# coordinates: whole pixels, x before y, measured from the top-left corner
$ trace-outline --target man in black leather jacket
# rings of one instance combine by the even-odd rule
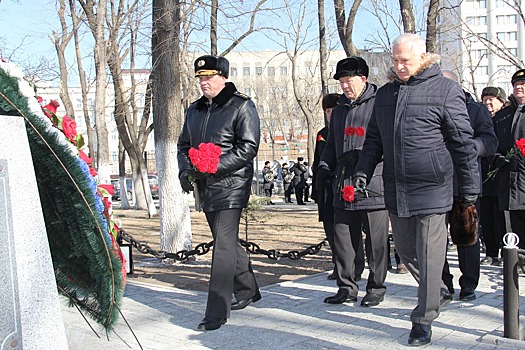
[[[196,191],[196,205],[197,210],[203,209],[214,239],[211,273],[205,317],[198,326],[197,330],[212,330],[217,329],[226,322],[231,310],[238,310],[262,298],[246,252],[239,243],[238,232],[242,209],[247,207],[253,175],[253,159],[257,153],[260,139],[260,120],[254,104],[249,97],[238,92],[232,82],[226,82],[230,65],[224,57],[207,55],[198,58],[195,62],[195,74],[199,81],[203,96],[189,106],[178,142],[178,150],[179,178],[184,192]],[[222,151],[216,173],[202,173],[195,169],[188,156],[189,148],[198,148],[201,143],[212,143],[220,147]],[[232,292],[238,300],[232,304]]]

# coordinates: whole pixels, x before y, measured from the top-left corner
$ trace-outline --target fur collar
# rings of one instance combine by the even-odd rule
[[[414,76],[420,75],[424,70],[435,64],[439,64],[440,62],[441,57],[439,55],[432,53],[427,53],[425,59],[420,67]],[[392,82],[396,82],[402,85],[406,84],[407,82],[400,80],[395,72],[394,68],[392,67],[391,67],[388,73],[388,80]],[[411,77],[409,80],[413,79]]]
[[[226,82],[226,83],[225,87],[221,90],[217,96],[212,99],[212,103],[214,103],[218,105],[218,106],[222,106],[226,104],[231,98],[237,90],[235,86],[232,82]],[[207,106],[208,102],[209,102],[207,98],[203,96],[198,100],[197,101],[197,108],[200,109]]]

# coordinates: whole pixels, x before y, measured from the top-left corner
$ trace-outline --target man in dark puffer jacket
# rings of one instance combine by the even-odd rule
[[[242,209],[247,207],[253,175],[253,159],[257,153],[260,140],[260,120],[254,104],[248,96],[239,93],[232,82],[226,82],[230,65],[224,57],[208,56],[199,57],[195,62],[195,73],[204,96],[190,105],[187,111],[185,122],[178,141],[178,151],[179,177],[183,191],[188,192],[194,190],[193,180],[195,181],[196,201],[195,208],[203,208],[214,239],[214,244],[207,306],[205,316],[196,329],[200,330],[212,330],[217,329],[226,322],[231,310],[238,310],[262,298],[247,255],[238,240],[239,223]],[[220,147],[222,151],[216,174],[202,173],[194,169],[188,155],[190,148],[198,148],[201,143],[212,143]],[[232,292],[236,296],[237,302],[231,304]]]
[[[356,189],[365,189],[377,163],[383,160],[383,170],[385,205],[389,212],[396,249],[401,259],[418,282],[418,304],[411,314],[412,328],[408,341],[409,345],[420,346],[431,342],[431,323],[439,314],[441,302],[441,274],[445,259],[447,232],[445,221],[446,213],[451,210],[453,202],[453,176],[455,171],[458,179],[458,199],[468,206],[474,205],[480,186],[476,152],[474,148],[473,135],[466,110],[465,95],[458,84],[444,77],[439,66],[439,56],[427,53],[424,40],[415,34],[404,34],[394,40],[392,49],[393,69],[392,80],[378,90],[362,153],[357,164],[354,182]]]

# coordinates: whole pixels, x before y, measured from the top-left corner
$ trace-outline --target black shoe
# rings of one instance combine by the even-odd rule
[[[330,280],[337,280],[337,276],[335,272],[333,272],[327,276],[327,279]]]
[[[411,331],[409,335],[408,344],[414,346],[422,346],[430,343],[431,339],[432,332],[431,330],[431,326],[414,323],[412,327]]]
[[[275,205],[275,203],[271,201],[268,203],[271,205]]]
[[[341,304],[347,302],[353,302],[357,301],[357,296],[349,296],[349,292],[348,291],[343,289],[339,289],[337,293],[333,296],[328,297],[324,299],[324,303],[331,304]]]
[[[198,325],[196,329],[200,331],[215,330],[219,328],[224,324],[227,322],[227,317],[223,318],[209,317],[205,316],[202,321]]]
[[[235,302],[231,304],[231,310],[239,310],[243,309],[249,305],[249,304],[254,303],[260,300],[261,299],[261,295],[260,292],[256,292],[258,293],[253,297],[251,298],[238,301]]]
[[[443,288],[441,290],[440,309],[441,308],[447,305],[453,300],[453,296],[452,295],[447,289]]]
[[[302,202],[296,204],[300,205],[306,205],[306,203]]]
[[[467,288],[463,289],[462,289],[459,296],[459,300],[464,301],[472,301],[476,299],[476,295],[473,289]]]
[[[376,306],[380,304],[384,299],[384,296],[369,292],[367,292],[361,302],[361,306],[367,307],[372,306]]]

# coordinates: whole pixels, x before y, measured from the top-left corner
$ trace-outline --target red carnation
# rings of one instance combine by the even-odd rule
[[[222,149],[218,146],[212,143],[201,143],[198,147],[198,149],[194,148],[191,148],[188,153],[191,162],[199,172],[204,173],[208,173],[213,174],[217,172],[220,156],[222,153]]]
[[[525,138],[521,138],[521,139],[515,141],[516,146],[520,152],[521,154],[521,155],[525,157]]]
[[[342,190],[342,199],[348,202],[352,202],[354,200],[355,190],[353,186],[344,186]]]
[[[318,142],[325,141],[325,140],[320,133],[317,138],[317,140]]]
[[[354,129],[357,136],[364,136],[365,132],[365,129],[363,127],[359,126]]]
[[[77,134],[77,129],[76,131],[77,126],[76,122],[68,117],[68,115],[63,116],[62,125],[62,130],[67,139],[69,139],[75,146],[76,144],[76,140],[75,138]]]
[[[349,126],[344,129],[344,134],[348,136],[352,136],[354,135],[356,131],[353,127]]]

